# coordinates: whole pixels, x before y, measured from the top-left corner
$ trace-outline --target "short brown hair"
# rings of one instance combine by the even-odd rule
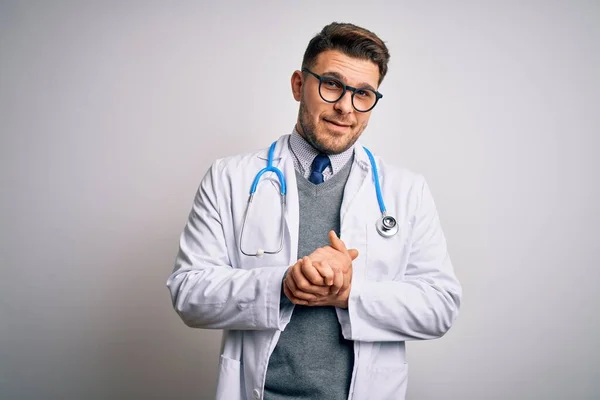
[[[323,28],[321,32],[311,39],[304,54],[302,65],[303,68],[311,68],[314,64],[319,54],[328,50],[337,50],[349,56],[372,61],[379,66],[379,85],[387,73],[387,66],[390,56],[389,52],[385,44],[377,35],[370,31],[350,23],[341,23],[333,22]]]

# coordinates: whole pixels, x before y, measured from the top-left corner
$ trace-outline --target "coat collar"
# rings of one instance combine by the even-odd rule
[[[289,156],[289,140],[290,136],[289,134],[283,135],[277,139],[276,144],[274,151],[273,160],[280,160]],[[268,160],[268,156],[270,145],[259,151],[257,156],[266,162]]]

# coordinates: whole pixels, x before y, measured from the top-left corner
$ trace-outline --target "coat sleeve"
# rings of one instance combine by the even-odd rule
[[[261,267],[248,270],[233,268],[228,255],[227,243],[237,243],[237,240],[226,241],[219,208],[219,196],[222,192],[218,184],[223,182],[220,161],[216,161],[202,180],[198,190],[186,225],[180,239],[179,251],[176,258],[174,271],[167,281],[174,308],[186,325],[197,328],[246,330],[283,329],[283,325],[289,321],[293,307],[280,304],[283,277],[288,268],[286,265]]]
[[[441,337],[447,332],[458,315],[462,290],[461,286],[456,277],[447,250],[447,246],[431,192],[424,179],[420,177],[415,184],[420,185],[420,201],[415,216],[409,257],[405,274],[395,280],[387,281],[372,281],[354,275],[347,310],[337,310],[345,339],[367,341],[398,341],[432,339]]]

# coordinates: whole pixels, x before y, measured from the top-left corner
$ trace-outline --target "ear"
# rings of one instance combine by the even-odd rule
[[[301,71],[297,70],[292,74],[291,79],[291,87],[294,99],[299,102],[301,99],[303,80],[303,75]]]

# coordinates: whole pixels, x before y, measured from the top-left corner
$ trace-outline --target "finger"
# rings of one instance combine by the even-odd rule
[[[318,272],[324,281],[327,286],[331,286],[333,283],[335,274],[333,269],[329,263],[329,262],[325,260],[321,262],[320,262],[317,267]]]
[[[318,285],[313,285],[307,280],[309,286],[303,287],[299,285],[299,289],[304,291],[310,293],[314,294],[318,296],[326,296],[329,291],[328,287],[323,285],[323,279],[318,271],[315,266],[313,266],[312,262],[308,256],[304,256],[302,260],[302,270],[308,270],[312,269],[316,272],[319,277],[321,283]]]
[[[288,298],[289,300],[293,302],[294,298],[295,298],[291,292],[288,286],[287,277],[285,281],[284,279],[283,289],[284,293]]]
[[[311,286],[307,279],[305,277],[302,271],[303,265],[303,259],[297,262],[292,270],[292,277],[294,281],[295,285],[295,287],[299,289],[299,290],[303,290]]]
[[[334,277],[334,280],[330,293],[336,295],[339,293],[342,288],[344,284],[344,280],[345,276],[341,271],[337,271]]]
[[[335,231],[331,230],[329,233],[329,239],[332,247],[337,250],[344,253],[347,253],[347,249],[345,243],[339,238],[335,232]]]
[[[312,262],[306,263],[305,264],[304,259],[301,266],[301,271],[304,276],[311,284],[321,286],[325,285],[324,278],[320,272],[315,266]]]
[[[351,283],[353,270],[351,269],[345,274],[344,275],[343,285],[342,288],[341,287],[340,292],[342,292],[346,290],[350,287]]]
[[[327,299],[323,298],[320,299],[315,301],[306,302],[309,303],[306,305],[313,307],[323,306],[328,305],[328,303]]]
[[[297,263],[293,271],[292,277],[296,286],[297,290],[307,293],[322,296],[328,294],[328,288],[324,286],[318,286],[313,284],[307,280],[302,271],[304,269],[314,268],[308,257],[304,257],[299,263]]]
[[[359,253],[357,249],[350,249],[349,248],[348,253],[353,261],[354,260],[358,257]]]
[[[310,258],[312,262],[319,262],[332,257],[336,255],[336,253],[340,253],[338,251],[329,246],[325,246],[315,250],[314,252],[309,255],[309,259]]]
[[[293,296],[294,297],[301,300],[307,301],[312,300],[316,300],[318,297],[314,294],[309,293],[302,290],[298,288],[297,284],[294,280],[292,274],[291,279],[286,279],[285,283],[288,287]]]
[[[309,255],[310,260],[314,263],[317,262],[321,262],[326,260],[333,266],[332,262],[337,262],[338,263],[342,260],[348,255],[339,251],[330,246],[325,246],[318,249]]]
[[[284,281],[284,293],[292,303],[297,304],[304,305],[308,305],[308,301],[301,300],[294,296],[288,286],[288,282]]]
[[[312,253],[309,257],[313,263],[326,261],[333,270],[341,268],[345,272],[353,260],[345,253],[343,253],[335,249],[330,246],[325,247],[321,248],[317,251],[315,251],[317,260],[314,259]]]

